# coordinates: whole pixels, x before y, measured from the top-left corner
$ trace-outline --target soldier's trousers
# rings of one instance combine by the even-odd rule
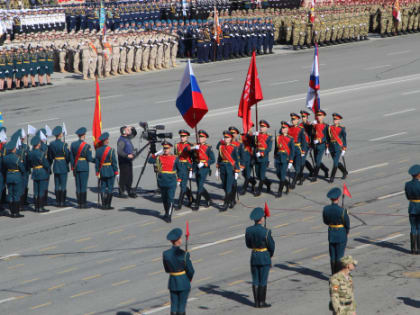
[[[280,181],[284,181],[286,180],[286,176],[287,172],[288,163],[286,163],[276,162],[275,165],[276,170],[276,174],[278,178]]]
[[[191,166],[192,165],[186,162],[181,162],[180,165],[179,169],[177,173],[178,180],[182,180],[180,181],[180,185],[181,191],[186,192],[187,188],[187,184],[189,179],[189,171]]]
[[[55,188],[56,191],[65,191],[66,189],[67,184],[67,180],[68,174],[67,173],[63,173],[61,174],[54,174],[54,178]]]
[[[21,191],[21,187],[22,183],[21,181],[18,183],[7,183],[8,195],[8,202],[18,202],[20,201]]]
[[[33,180],[33,190],[34,198],[39,198],[44,196],[46,191],[48,187],[48,181],[46,180]]]
[[[160,186],[161,195],[164,207],[165,210],[169,210],[170,206],[174,201],[174,199],[176,188],[176,182],[174,182],[174,184],[170,186],[166,186],[164,187]]]
[[[333,160],[333,165],[334,167],[338,167],[339,162],[341,155],[342,150],[341,149],[339,145],[335,143],[330,146],[330,150],[331,156]]]
[[[201,194],[203,192],[204,188],[204,183],[209,173],[209,170],[211,170],[207,167],[203,167],[199,169],[197,169],[196,174],[197,192],[199,194]]]
[[[224,190],[226,194],[230,194],[231,193],[234,181],[234,171],[232,165],[228,162],[222,162],[219,167],[220,171],[220,176],[222,183],[223,190]]]
[[[314,146],[315,164],[316,167],[320,167],[321,163],[322,163],[322,159],[326,149],[326,147],[325,143],[320,143],[322,144],[317,144]]]
[[[147,71],[149,66],[149,61],[150,49],[151,48],[147,47],[143,49],[142,57],[141,70],[143,71]]]
[[[115,176],[113,176],[111,177],[102,178],[101,176],[100,183],[100,189],[101,193],[105,193],[112,194],[114,186],[115,178]]]
[[[268,161],[265,161],[261,162],[257,160],[255,164],[255,168],[256,176],[259,180],[264,180],[266,177],[266,171],[268,163]]]
[[[250,178],[252,169],[251,160],[249,159],[250,160],[246,160],[242,161],[242,166],[244,167],[242,172],[243,176],[245,179],[249,179]]]
[[[126,163],[121,163],[120,161],[119,166],[120,172],[119,187],[121,191],[122,192],[126,191],[130,193],[131,188],[133,179],[133,167],[132,162]]]
[[[187,301],[190,291],[191,290],[185,290],[181,291],[170,291],[171,309],[171,313],[176,313],[180,314],[185,313],[186,305],[187,305]]]
[[[409,220],[411,227],[411,234],[418,235],[420,234],[420,215],[409,214]],[[419,244],[418,246],[420,246]]]
[[[76,190],[77,193],[83,193],[87,191],[87,185],[89,176],[89,172],[87,171],[83,171],[85,172],[76,172],[75,176]]]
[[[141,69],[142,55],[143,49],[142,47],[138,47],[136,50],[134,60],[134,71],[139,72]]]
[[[112,54],[112,71],[113,73],[117,73],[118,71],[119,61],[120,55],[120,51],[119,47],[113,47]]]
[[[267,284],[268,277],[270,268],[270,265],[251,265],[252,283],[255,286],[266,286]]]
[[[346,240],[345,242],[333,243],[330,242],[329,245],[330,262],[338,262],[344,255],[347,242]]]
[[[171,51],[171,66],[174,67],[175,67],[176,63],[176,58],[178,50],[178,46],[179,47],[177,42],[176,42],[174,43],[173,43],[170,49]]]
[[[303,160],[301,156],[301,151],[299,146],[295,146],[295,149],[294,154],[295,152],[293,159],[294,162],[293,163],[296,173],[297,174],[299,174],[304,166],[304,164]]]

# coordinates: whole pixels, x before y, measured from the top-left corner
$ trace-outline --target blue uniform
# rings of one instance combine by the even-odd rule
[[[289,163],[293,163],[295,154],[294,155],[295,147],[293,138],[287,135],[278,135],[276,139],[275,146],[275,153],[274,153],[276,173],[277,176],[280,181],[279,186],[278,193],[277,197],[281,197],[285,185],[287,188],[286,194],[288,191],[288,184],[289,184],[286,180],[286,176],[288,168]]]
[[[259,133],[256,140],[255,157],[255,167],[256,177],[260,180],[259,184],[258,189],[256,193],[257,197],[261,192],[263,184],[266,184],[267,188],[267,192],[270,192],[270,188],[271,182],[266,177],[266,172],[269,162],[269,154],[272,149],[272,142],[273,144],[272,136],[266,133]]]
[[[115,180],[115,176],[118,175],[118,166],[116,157],[115,150],[111,148],[107,145],[103,145],[96,150],[95,165],[96,175],[100,177],[100,190],[103,204],[103,208],[107,209],[111,209],[112,194]]]
[[[196,176],[197,192],[196,204],[194,208],[196,210],[198,210],[200,203],[202,194],[206,200],[208,206],[210,201],[210,197],[207,191],[204,187],[204,183],[210,171],[210,167],[215,161],[215,157],[211,146],[206,144],[199,144],[200,148],[195,151],[195,155],[193,167],[195,171]],[[201,162],[203,165],[202,167],[198,167]]]
[[[345,127],[338,125],[339,126],[331,125],[328,130],[329,140],[329,148],[331,155],[333,159],[333,167],[330,182],[333,182],[338,167],[342,171],[343,175],[343,180],[347,175],[347,171],[344,165],[340,162],[339,162],[342,152],[346,150],[347,146],[346,135],[346,131]]]
[[[58,205],[63,206],[65,202],[66,196],[66,190],[68,174],[69,170],[70,154],[67,144],[61,140],[58,139],[51,142],[49,146],[48,153],[48,159],[53,163],[52,168],[54,174],[55,190]]]
[[[47,158],[45,153],[39,149],[34,149],[29,152],[28,159],[29,165],[32,169],[33,191],[34,195],[35,211],[38,212],[41,208],[42,210],[45,203],[45,198],[46,192],[48,188],[48,182],[50,165]]]
[[[22,181],[23,183],[22,174],[26,171],[23,163],[19,156],[15,153],[8,153],[4,158],[3,156],[3,161],[2,165],[6,174],[6,182],[8,190],[8,203],[20,203],[21,189]]]
[[[168,284],[168,288],[170,292],[171,304],[171,313],[181,314],[185,314],[185,311],[188,297],[191,287],[190,282],[192,281],[194,274],[194,269],[190,258],[190,254],[177,246],[171,246],[173,247],[163,252],[163,263],[165,272],[170,274]]]
[[[329,226],[328,231],[329,250],[332,272],[334,274],[337,270],[339,261],[344,255],[345,250],[347,242],[347,237],[350,230],[350,222],[347,210],[341,207],[334,203],[323,208],[323,223]]]
[[[411,234],[416,235],[418,238],[420,234],[420,181],[417,179],[413,179],[405,184],[405,190],[406,196],[409,201],[409,206],[408,210],[410,223],[411,227]],[[416,246],[420,246],[419,244]]]
[[[295,171],[295,176],[293,180],[292,187],[293,189],[299,176],[304,166],[304,161],[305,155],[308,150],[308,144],[306,141],[305,133],[305,129],[300,125],[296,125],[289,128],[289,135],[293,137],[295,146],[293,158]]]
[[[241,134],[240,139],[239,155],[240,159],[240,167],[242,171],[242,174],[245,179],[244,184],[240,192],[241,196],[245,194],[249,183],[251,182],[251,172],[253,167],[254,161],[253,153],[254,141],[254,137],[248,134]],[[255,183],[255,179],[252,179],[252,185],[254,190]]]
[[[24,172],[22,173],[21,200],[20,206],[23,207],[24,204],[27,204],[28,186],[29,177],[30,173],[30,169],[28,159],[29,148],[27,144],[23,143],[22,143],[18,150],[16,152],[19,156],[23,163],[24,167]]]
[[[92,155],[92,151],[91,146],[84,141],[78,140],[71,144],[70,149],[70,153],[71,165],[75,179],[76,185],[76,194],[78,201],[79,207],[86,208],[87,191],[87,187],[89,175],[89,163],[94,163],[95,161]]]
[[[313,134],[312,134],[315,159],[314,174],[314,180],[316,180],[320,168],[324,170],[326,177],[328,177],[328,170],[322,162],[323,155],[328,147],[328,141],[329,143],[328,134],[328,125],[324,123],[318,123],[313,125]]]

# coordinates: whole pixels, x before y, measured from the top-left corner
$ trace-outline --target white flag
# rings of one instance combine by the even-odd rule
[[[22,140],[24,138],[26,138],[26,134],[24,128],[22,128],[21,131],[21,136]]]
[[[3,129],[0,133],[0,142],[4,143],[7,142],[7,136],[4,130]]]
[[[52,135],[52,131],[48,125],[45,125],[46,135],[47,137],[51,137]]]
[[[40,132],[40,137],[41,141],[44,141],[44,143],[47,139],[46,135],[41,131]]]
[[[18,150],[22,144],[21,142],[21,138],[18,138],[16,145],[16,150]]]
[[[28,125],[27,132],[28,130],[28,135],[35,136],[36,134],[37,129],[31,125]]]
[[[63,121],[62,129],[63,135],[66,136],[68,135],[65,123]]]

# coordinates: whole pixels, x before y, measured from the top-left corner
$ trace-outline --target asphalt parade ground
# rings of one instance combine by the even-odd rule
[[[47,207],[51,212],[39,215],[28,208],[23,219],[0,218],[0,314],[84,315],[103,314],[169,314],[167,278],[162,265],[162,251],[169,247],[165,234],[173,227],[185,228],[185,221],[189,220],[191,257],[196,271],[187,308],[187,314],[282,314],[286,315],[329,314],[328,280],[330,272],[326,226],[322,222],[322,207],[329,203],[325,195],[330,188],[343,185],[340,171],[332,185],[321,179],[314,183],[308,181],[280,199],[265,193],[257,198],[248,193],[232,211],[220,212],[217,205],[222,203],[223,193],[220,182],[212,175],[206,184],[216,206],[194,212],[185,207],[176,212],[170,225],[162,221],[163,208],[159,195],[155,194],[156,182],[152,167],[148,165],[139,186],[138,199],[113,199],[114,210],[97,210],[96,178],[91,166],[88,197],[92,208],[84,210],[73,208],[76,202],[73,176],[69,173],[68,190],[68,208]],[[329,114],[337,112],[343,115],[348,137],[347,164],[350,173],[345,182],[354,198],[344,200],[350,212],[351,228],[346,253],[353,255],[360,262],[353,275],[358,314],[418,314],[420,306],[419,288],[420,264],[418,257],[409,254],[409,227],[404,185],[409,179],[408,168],[419,160],[420,35],[407,35],[319,49],[321,94],[321,108]],[[184,68],[182,64],[174,70],[116,77],[100,80],[103,129],[111,134],[111,145],[115,147],[121,125],[132,124],[139,130],[138,121],[166,125],[166,132],[174,132],[173,142],[178,141],[177,130],[187,127],[175,106],[175,99]],[[3,93],[0,101],[4,120],[9,132],[32,125],[38,128],[48,124],[51,128],[64,122],[70,134],[66,140],[75,141],[74,131],[83,125],[91,130],[95,98],[95,82],[80,80],[70,74],[56,74],[53,87]],[[271,123],[270,133],[278,132],[280,121],[289,119],[289,114],[304,108],[314,50],[292,52],[278,48],[275,55],[256,57],[264,98],[259,104],[259,117]],[[222,131],[231,125],[242,126],[237,114],[238,105],[249,63],[249,58],[192,66],[210,110],[198,127],[208,130],[209,142],[215,146],[222,136]],[[254,206],[263,206],[266,200],[272,212],[267,224],[272,230],[277,246],[269,279],[267,299],[273,306],[269,309],[253,309],[249,254],[244,241],[245,228],[250,225],[249,214]],[[143,153],[135,162],[134,177],[137,181],[145,157]],[[267,176],[274,181],[272,189],[277,192],[277,180],[272,161]],[[138,147],[146,144],[137,137],[133,142]],[[332,159],[325,157],[326,165],[331,168]],[[54,191],[51,180],[49,191]]]

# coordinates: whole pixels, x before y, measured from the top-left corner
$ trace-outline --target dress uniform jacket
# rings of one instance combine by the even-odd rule
[[[163,263],[165,272],[170,274],[168,285],[168,289],[172,291],[179,291],[190,290],[191,286],[190,283],[193,278],[194,274],[194,269],[191,262],[189,253],[184,251],[180,247],[176,246],[172,246],[171,248],[163,252]]]
[[[253,226],[251,226],[246,229],[245,239],[247,247],[253,250],[251,254],[251,266],[262,266],[271,265],[271,258],[274,254],[275,247],[275,243],[271,235],[271,231],[267,229],[260,224],[256,224]]]
[[[407,199],[410,201],[409,204],[408,213],[412,215],[420,215],[420,181],[417,179],[413,179],[405,184],[405,191]]]
[[[53,173],[56,174],[64,174],[69,172],[69,168],[68,164],[70,161],[70,153],[68,149],[67,144],[62,141],[57,139],[58,140],[55,140],[50,143],[48,152],[49,158],[50,161],[54,161],[53,166]]]
[[[101,179],[106,178],[111,178],[118,174],[118,168],[117,161],[115,153],[115,150],[106,145],[104,145],[97,149],[96,151],[95,164],[96,174],[99,175]],[[103,157],[105,153],[107,153],[105,157]]]
[[[92,151],[91,146],[84,141],[78,140],[71,144],[70,149],[70,157],[72,170],[76,172],[89,172],[89,162],[93,162],[94,160],[92,155]]]
[[[341,207],[336,204],[332,204],[325,207],[323,211],[323,220],[325,224],[329,226],[328,231],[328,241],[331,243],[339,243],[347,241],[347,235],[350,229],[350,222],[347,210]]]

